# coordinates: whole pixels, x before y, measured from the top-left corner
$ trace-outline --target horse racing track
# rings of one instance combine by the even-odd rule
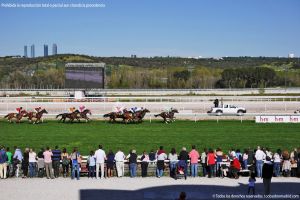
[[[168,152],[174,146],[178,152],[184,146],[189,149],[194,143],[201,152],[204,147],[213,148],[221,147],[226,152],[231,148],[238,148],[242,150],[249,147],[253,148],[258,145],[271,148],[274,152],[277,148],[290,150],[299,146],[300,136],[300,124],[256,124],[252,121],[218,121],[200,121],[196,122],[190,121],[176,121],[173,123],[165,124],[160,121],[145,122],[138,124],[109,123],[104,121],[94,121],[87,123],[62,123],[52,120],[46,120],[41,124],[30,124],[24,121],[19,124],[9,122],[2,120],[0,122],[0,143],[11,148],[16,145],[23,149],[26,147],[33,147],[37,151],[42,147],[49,146],[53,149],[56,144],[61,148],[66,147],[68,151],[72,151],[73,147],[78,147],[81,154],[87,155],[90,150],[95,150],[99,144],[103,144],[106,151],[111,149],[115,152],[119,148],[126,153],[131,149],[136,149],[139,155],[144,150],[149,151],[152,149],[156,150],[161,144]]]

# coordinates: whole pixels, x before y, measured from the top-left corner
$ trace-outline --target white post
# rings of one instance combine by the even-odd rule
[[[151,122],[151,118],[152,114],[150,114],[150,124]]]
[[[196,124],[197,119],[196,118],[196,113],[194,116],[194,121]]]

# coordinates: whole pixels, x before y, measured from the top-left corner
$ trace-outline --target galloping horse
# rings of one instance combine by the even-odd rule
[[[157,117],[159,116],[163,118],[164,121],[162,121],[166,123],[170,122],[174,122],[175,120],[174,114],[179,112],[178,111],[177,109],[171,109],[171,111],[169,112],[163,112],[159,114],[153,116]]]
[[[90,121],[90,118],[87,117],[87,114],[92,115],[91,111],[89,109],[85,109],[85,110],[79,113],[79,116],[78,121],[81,117],[82,118],[86,120],[86,122]]]
[[[142,122],[144,117],[147,112],[151,112],[149,110],[145,108],[145,109],[138,111],[137,112],[133,114],[133,120],[138,122]]]
[[[44,113],[47,114],[48,112],[44,109],[42,109],[42,110],[36,113],[37,112],[29,112],[25,115],[24,116],[24,117],[28,117],[29,122],[30,122],[34,121],[31,119],[36,118],[36,119],[33,123],[33,124],[38,123],[40,122],[42,117]]]
[[[12,119],[16,118],[16,122],[19,123],[20,123],[20,121],[25,114],[26,116],[27,112],[24,110],[23,110],[19,113],[10,113],[3,117],[6,118],[7,118],[9,122],[12,122]]]
[[[118,112],[111,112],[104,115],[103,116],[104,118],[109,117],[109,122],[116,122],[116,119],[119,118],[123,119],[123,122],[127,123],[126,124],[131,121],[133,120],[133,116],[131,112],[130,112],[125,109],[123,110],[123,114],[122,114]]]
[[[65,122],[66,118],[69,118],[70,119],[69,122],[73,122],[75,118],[76,119],[79,121],[79,117],[78,114],[80,113],[79,110],[75,110],[74,112],[70,113],[62,113],[56,116],[57,119],[60,115],[61,117],[62,118],[58,121],[62,121]]]

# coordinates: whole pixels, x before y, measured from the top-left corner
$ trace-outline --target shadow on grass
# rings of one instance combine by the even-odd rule
[[[131,200],[146,199],[178,199],[180,192],[185,192],[188,200],[197,199],[299,199],[300,191],[300,183],[271,183],[271,195],[291,195],[290,198],[286,197],[287,198],[264,197],[264,189],[262,183],[258,183],[256,186],[256,196],[250,196],[246,197],[248,188],[248,186],[244,184],[240,184],[239,186],[224,186],[202,185],[178,185],[164,186],[152,187],[133,191],[127,190],[110,190],[106,189],[92,190],[80,190],[80,200],[113,199]]]

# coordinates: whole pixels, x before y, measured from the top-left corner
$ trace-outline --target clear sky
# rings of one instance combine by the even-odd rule
[[[107,7],[90,9],[84,8],[0,8],[0,56],[11,55],[23,55],[23,46],[35,44],[36,55],[40,57],[43,53],[43,45],[48,44],[51,55],[53,42],[58,45],[58,53],[74,53],[98,56],[129,56],[133,54],[140,56],[200,56],[207,57],[230,56],[285,56],[293,52],[296,56],[300,56],[300,0],[0,0],[0,3],[54,3],[58,2],[69,3],[104,3]],[[30,46],[28,51],[30,55]]]

